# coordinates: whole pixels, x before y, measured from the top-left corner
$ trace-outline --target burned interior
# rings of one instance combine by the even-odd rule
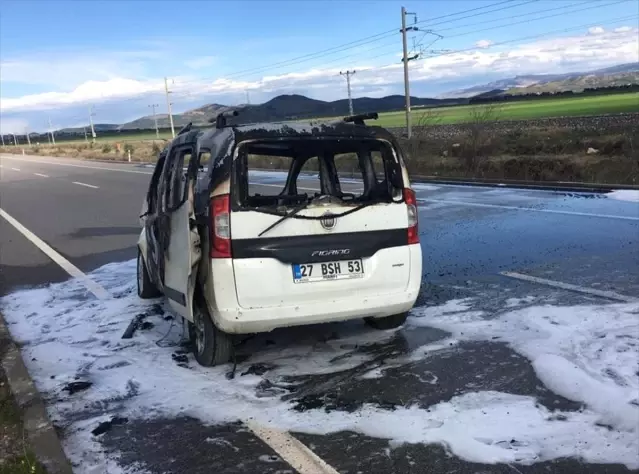
[[[249,141],[239,145],[233,168],[232,187],[235,191],[235,202],[239,208],[252,209],[296,206],[320,197],[331,197],[345,205],[357,205],[367,202],[389,202],[401,195],[402,181],[400,168],[391,144],[383,140],[350,138],[295,138],[287,137],[278,139]],[[280,190],[274,185],[272,193],[252,192],[250,184],[253,174],[274,167],[286,170],[286,182]],[[358,183],[357,190],[343,191],[342,182]]]

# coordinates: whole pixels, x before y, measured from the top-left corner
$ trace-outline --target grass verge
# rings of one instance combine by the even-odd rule
[[[46,470],[35,458],[29,447],[23,425],[22,413],[15,401],[12,394],[5,373],[0,365],[0,474],[46,474]],[[4,355],[8,348],[10,342],[7,336],[0,335],[0,357]]]

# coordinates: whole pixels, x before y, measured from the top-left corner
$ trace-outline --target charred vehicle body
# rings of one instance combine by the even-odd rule
[[[366,124],[363,119],[378,117],[374,114],[318,124],[276,124],[228,125],[227,116],[219,115],[213,128],[197,130],[186,127],[160,153],[140,216],[142,229],[138,243],[138,293],[143,299],[165,295],[174,311],[187,320],[197,362],[205,366],[229,362],[233,350],[232,335],[265,332],[281,327],[363,318],[370,326],[386,330],[403,324],[417,297],[421,282],[422,258],[418,235],[416,198],[409,181],[401,149],[392,134],[383,128]],[[259,168],[273,168],[275,159],[286,172],[285,183],[265,184],[274,175]],[[345,178],[344,165],[350,174]],[[309,188],[308,181],[318,182]]]

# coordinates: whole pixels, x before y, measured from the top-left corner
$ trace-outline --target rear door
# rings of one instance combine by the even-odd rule
[[[287,306],[358,297],[374,296],[404,292],[408,284],[410,260],[407,234],[408,218],[401,188],[394,189],[394,201],[365,205],[360,201],[350,201],[352,196],[359,197],[363,193],[375,193],[370,181],[363,179],[366,173],[373,173],[378,186],[384,186],[385,169],[360,169],[358,157],[349,152],[334,155],[335,169],[331,171],[323,158],[314,157],[305,162],[299,174],[289,170],[288,181],[294,181],[297,194],[323,195],[297,214],[297,218],[285,219],[254,210],[243,210],[231,213],[232,255],[238,301],[243,308]],[[257,157],[255,161],[247,160],[250,197],[255,195],[258,203],[282,192],[287,176],[280,172],[272,173],[261,171],[252,173],[250,169],[264,167],[264,157]],[[327,182],[330,174],[339,172],[341,168],[345,170],[330,191],[333,196],[324,195],[331,186]],[[390,151],[386,158],[393,159],[394,154]],[[270,164],[276,159],[287,159],[270,157]]]
[[[195,224],[194,203],[194,183],[197,178],[197,171],[198,167],[196,162],[194,144],[188,142],[172,147],[164,176],[165,181],[161,198],[169,218],[163,231],[168,231],[168,245],[164,255],[165,266],[164,275],[164,286],[163,290],[173,310],[192,322],[192,302],[195,273],[194,270],[201,257],[201,248],[199,235]]]

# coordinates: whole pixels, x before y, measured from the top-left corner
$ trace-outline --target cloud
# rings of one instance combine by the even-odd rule
[[[3,83],[11,83],[35,85],[43,85],[56,89],[66,89],[73,88],[87,81],[106,81],[118,77],[146,77],[148,61],[159,59],[160,53],[151,51],[139,51],[111,52],[97,51],[92,55],[68,53],[46,55],[42,54],[30,55],[26,58],[7,58],[5,54],[0,63],[0,69]]]
[[[600,26],[595,26],[597,27],[592,27],[588,29],[588,33],[591,35],[600,35],[605,33],[605,32],[604,28]]]
[[[438,86],[440,91],[483,83],[489,74],[508,77],[520,74],[536,74],[585,70],[636,61],[639,55],[638,28],[626,26],[610,30],[585,31],[580,35],[550,38],[517,45],[498,45],[486,40],[478,41],[472,50],[429,57],[410,63],[413,91],[423,91],[433,95],[438,92],[430,86]],[[203,80],[193,70],[188,76],[176,77],[171,85],[172,99],[176,104],[196,103],[205,99],[214,101],[235,100],[239,103],[245,101],[245,90],[251,90],[251,101],[266,100],[280,93],[301,93],[327,100],[342,98],[346,95],[345,81],[339,75],[340,67],[315,67],[310,69],[247,79],[219,78],[215,80]],[[145,78],[123,71],[112,71],[108,74],[99,74],[65,91],[47,92],[0,99],[0,111],[15,118],[30,111],[85,107],[90,104],[110,103],[109,111],[115,110],[115,104],[122,110],[128,110],[127,115],[145,115],[148,100],[162,100],[164,89],[163,78]],[[403,81],[402,64],[390,59],[394,52],[389,52],[388,61],[394,64],[382,66],[375,60],[358,59],[348,67],[358,71],[352,80],[354,96],[402,93]],[[216,59],[208,55],[189,60],[192,66],[205,66]],[[112,120],[104,113],[100,120]],[[334,62],[333,58],[328,58],[327,63]],[[446,89],[446,84],[455,84]]]
[[[481,48],[486,48],[490,47],[493,43],[493,41],[487,40],[480,40],[475,43],[475,45],[476,47]]]
[[[119,98],[123,99],[155,92],[160,92],[164,90],[164,82],[159,80],[151,81],[140,81],[123,78],[114,78],[104,81],[96,81],[92,80],[85,82],[71,91],[67,92],[50,92],[28,95],[17,98],[1,98],[0,105],[0,111],[31,110],[45,110],[63,106],[84,103],[88,104],[93,102]]]

